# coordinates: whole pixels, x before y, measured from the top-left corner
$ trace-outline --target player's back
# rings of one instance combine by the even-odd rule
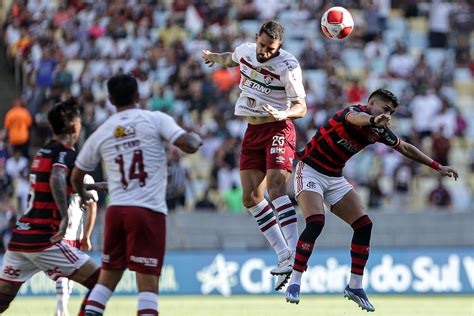
[[[92,158],[83,156],[92,155],[95,164],[100,158],[104,159],[107,174],[109,191],[111,198],[111,205],[134,206],[146,207],[155,211],[166,213],[167,209],[165,201],[166,181],[167,174],[166,157],[162,136],[172,142],[184,132],[181,128],[177,129],[170,122],[175,122],[171,117],[163,113],[137,109],[130,109],[116,113],[110,117],[90,138],[79,155],[76,165],[81,168],[89,169],[83,162]],[[82,152],[90,149],[92,152]]]
[[[13,231],[13,235],[8,248],[13,251],[39,251],[51,246],[49,240],[57,231],[61,218],[58,208],[51,191],[50,181],[51,171],[54,165],[71,170],[74,164],[76,154],[72,149],[68,148],[60,142],[53,140],[40,149],[37,153],[32,162],[30,176],[30,192],[27,211],[19,220],[16,227]],[[72,194],[72,188],[68,180],[68,194]]]

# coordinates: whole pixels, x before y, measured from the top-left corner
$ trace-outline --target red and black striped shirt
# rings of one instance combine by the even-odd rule
[[[73,166],[76,158],[76,152],[57,141],[51,141],[38,151],[32,162],[30,176],[30,193],[27,212],[18,220],[16,228],[14,228],[12,237],[8,246],[8,250],[12,251],[33,252],[43,250],[53,245],[48,241],[57,231],[61,220],[61,216],[52,194],[49,182],[52,168],[53,166],[65,168],[69,173]],[[72,193],[68,174],[68,194]]]
[[[296,159],[304,162],[320,173],[333,177],[340,177],[346,162],[354,155],[363,149],[367,146],[376,142],[380,142],[392,147],[398,146],[400,139],[387,127],[365,126],[362,127],[352,124],[346,120],[348,114],[352,112],[363,112],[368,113],[366,106],[360,105],[352,105],[338,112],[328,120],[318,130],[303,150],[296,153]]]

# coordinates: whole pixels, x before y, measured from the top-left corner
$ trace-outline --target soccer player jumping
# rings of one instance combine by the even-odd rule
[[[352,260],[350,280],[344,291],[344,295],[355,302],[363,309],[369,311],[375,311],[374,307],[369,301],[362,287],[363,272],[369,256],[370,242],[372,223],[362,203],[353,187],[342,175],[342,171],[346,162],[353,156],[368,145],[378,142],[386,144],[412,160],[431,167],[443,175],[458,179],[458,173],[453,167],[443,166],[426,155],[414,146],[398,138],[387,126],[399,103],[395,95],[390,91],[383,89],[377,89],[369,96],[368,105],[352,105],[338,112],[326,122],[316,133],[303,150],[297,153],[298,164],[296,169],[295,184],[295,195],[304,215],[306,222],[306,227],[299,237],[294,265],[286,295],[286,300],[291,303],[299,303],[301,277],[306,268],[316,240],[323,228],[325,219],[323,205],[324,201],[333,213],[350,225],[354,231],[351,246],[351,256]]]
[[[262,25],[256,37],[256,43],[245,43],[237,47],[233,53],[213,53],[206,50],[202,52],[202,57],[209,67],[217,63],[225,67],[240,66],[241,78],[240,85],[241,93],[235,105],[235,115],[243,117],[248,123],[242,145],[240,160],[240,173],[243,190],[243,204],[255,218],[260,229],[278,255],[278,265],[270,272],[274,275],[279,275],[275,289],[279,290],[287,281],[292,268],[294,253],[298,236],[297,219],[294,208],[286,192],[287,182],[291,172],[295,146],[295,130],[291,119],[302,118],[306,113],[305,92],[302,80],[302,73],[298,62],[294,56],[281,48],[284,32],[283,28],[277,21],[269,21]],[[270,199],[278,214],[277,220],[270,205],[264,198],[265,187],[267,187]]]

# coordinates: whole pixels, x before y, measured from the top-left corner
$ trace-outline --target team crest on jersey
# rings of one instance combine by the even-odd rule
[[[264,78],[265,83],[268,85],[272,83],[273,79],[270,75],[265,75]]]
[[[247,106],[251,108],[254,108],[256,105],[256,100],[252,98],[247,98]]]
[[[117,126],[114,130],[114,132],[113,134],[115,138],[123,139],[126,138],[134,137],[136,134],[136,130],[134,124],[128,124],[123,126],[121,125]]]

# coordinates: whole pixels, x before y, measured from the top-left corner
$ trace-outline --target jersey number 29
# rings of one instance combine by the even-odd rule
[[[147,174],[144,169],[146,169],[144,165],[143,160],[142,150],[134,150],[133,157],[128,174],[128,180],[138,179],[140,187],[142,187],[146,185]],[[128,186],[128,182],[125,177],[124,164],[123,155],[121,154],[115,158],[115,162],[119,165],[119,169],[121,174],[121,181],[124,191]]]

